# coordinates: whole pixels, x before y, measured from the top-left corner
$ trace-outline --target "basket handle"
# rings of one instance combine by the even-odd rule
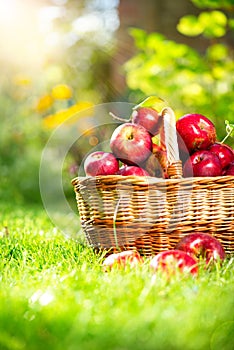
[[[163,118],[163,142],[165,146],[167,154],[168,166],[167,171],[169,178],[182,178],[182,163],[180,159],[179,152],[177,136],[176,127],[176,120],[174,112],[170,107],[166,107],[162,109],[161,114]]]

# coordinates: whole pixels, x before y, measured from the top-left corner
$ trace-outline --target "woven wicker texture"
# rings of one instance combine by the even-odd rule
[[[184,236],[193,232],[205,232],[211,234],[219,239],[227,253],[234,253],[234,176],[228,176],[193,178],[182,178],[182,169],[181,162],[178,158],[178,147],[175,129],[175,120],[173,111],[167,107],[162,113],[164,120],[165,141],[169,163],[168,168],[169,179],[163,179],[154,177],[126,176],[116,175],[76,178],[71,181],[74,187],[81,224],[89,244],[97,251],[106,250],[110,253],[130,249],[136,249],[143,255],[154,255],[161,251],[174,248],[176,243]]]
[[[221,241],[227,253],[234,253],[234,176],[203,178],[170,179],[166,180],[150,177],[150,178],[131,176],[124,177],[120,176],[100,176],[91,178],[77,178],[72,181],[76,194],[81,223],[89,243],[97,250],[107,249],[111,251],[129,249],[137,249],[141,254],[152,255],[164,250],[173,248],[181,237],[195,231],[202,231],[213,235]]]

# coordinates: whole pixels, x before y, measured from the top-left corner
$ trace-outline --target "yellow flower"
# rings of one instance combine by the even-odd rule
[[[58,112],[57,113],[46,116],[43,120],[43,123],[44,127],[49,128],[54,128],[62,123],[66,118],[66,110],[62,110]]]
[[[74,122],[82,117],[85,117],[93,114],[93,107],[94,107],[93,103],[85,101],[83,101],[75,104],[68,108],[67,110],[69,114],[69,117],[74,117],[70,119],[70,123],[74,123]]]
[[[69,99],[71,98],[73,94],[72,90],[68,85],[64,84],[59,84],[55,86],[54,86],[51,92],[53,98],[58,100]]]
[[[14,77],[14,81],[15,85],[22,86],[28,86],[32,84],[30,83],[32,83],[30,78],[26,76],[20,75]]]
[[[53,104],[53,100],[52,96],[48,94],[49,95],[45,95],[41,97],[38,101],[36,106],[36,110],[39,112],[43,112],[50,108]]]
[[[62,123],[71,124],[75,122],[80,118],[82,117],[89,116],[93,113],[93,109],[89,109],[93,107],[93,105],[91,102],[87,102],[83,101],[85,102],[79,102],[64,110],[61,110],[54,114],[49,115],[44,118],[43,120],[43,124],[45,128],[50,128],[48,129],[54,128],[62,124]]]

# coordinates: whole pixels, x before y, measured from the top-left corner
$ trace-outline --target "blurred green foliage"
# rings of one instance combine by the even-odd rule
[[[41,126],[41,120],[37,114],[32,110],[32,103],[30,95],[30,88],[25,86],[19,86],[10,84],[10,86],[5,86],[0,96],[1,125],[0,132],[0,170],[1,174],[0,195],[1,200],[6,201],[11,201],[14,206],[15,202],[31,201],[29,202],[38,202],[40,198],[38,179],[38,172],[40,161],[41,150],[46,139],[46,135]]]
[[[200,8],[209,8],[213,9],[216,8],[231,9],[234,5],[234,1],[232,0],[191,0],[194,5]]]
[[[193,15],[187,15],[181,18],[176,29],[182,34],[189,36],[203,35],[207,41],[207,45],[204,51],[200,52],[190,46],[170,40],[160,33],[146,33],[143,29],[131,28],[130,33],[134,40],[137,52],[125,65],[127,82],[132,100],[141,100],[148,95],[156,95],[166,100],[175,111],[177,118],[186,113],[195,112],[203,114],[212,119],[217,128],[218,136],[220,140],[224,138],[226,134],[225,120],[234,122],[234,61],[233,57],[234,47],[221,39],[233,30],[233,12],[232,1],[225,1],[226,7],[226,12],[219,10],[202,11],[197,17]],[[216,8],[223,5],[224,1],[216,1],[216,7],[212,1],[210,8]],[[233,145],[233,139],[228,138],[227,143]],[[198,7],[203,1],[193,1]],[[205,7],[210,7],[208,0]]]
[[[14,18],[17,22],[14,28],[27,28],[22,31],[27,39],[17,38],[22,45],[16,57],[8,57],[3,47],[0,63],[4,73],[0,78],[0,118],[1,122],[0,135],[0,171],[1,175],[0,192],[0,199],[5,202],[40,202],[39,173],[41,157],[43,151],[49,138],[56,127],[72,115],[91,105],[101,103],[108,98],[109,90],[105,79],[107,73],[108,65],[114,45],[113,34],[118,26],[118,14],[116,8],[119,1],[106,2],[81,0],[81,1],[68,0],[64,2],[48,0],[38,4],[37,16],[38,23],[33,24],[22,16],[26,5],[20,3],[15,7],[3,6],[4,10],[9,12],[9,22]],[[40,53],[39,58],[36,57],[33,49],[35,42]],[[74,164],[74,159],[69,159],[69,164],[65,163],[66,170]],[[15,23],[7,22],[5,39],[7,43],[9,25]],[[68,178],[66,187],[71,191],[73,190]],[[28,41],[31,46],[30,50],[23,44]],[[27,35],[31,27],[33,35]],[[25,20],[25,27],[19,20]],[[10,15],[13,10],[15,17]],[[34,6],[32,1],[31,13]]]
[[[224,36],[226,34],[226,30],[229,21],[224,13],[220,11],[215,10],[210,12],[205,11],[201,12],[198,16],[192,15],[188,15],[181,18],[178,24],[177,28],[180,33],[189,36],[196,36],[202,34],[208,38],[216,38]],[[231,19],[230,22],[232,24]]]
[[[15,58],[10,62],[1,55],[0,62],[4,73],[0,78],[0,116],[1,120],[0,137],[0,170],[1,174],[0,197],[3,201],[21,202],[26,200],[30,202],[40,201],[39,172],[41,154],[54,127],[85,103],[98,104],[111,99],[116,95],[114,83],[109,77],[110,61],[113,57],[116,43],[114,33],[119,24],[117,8],[119,1],[79,1],[69,0],[63,3],[43,8],[47,17],[51,10],[56,10],[49,24],[44,19],[42,23],[47,24],[43,38],[47,44],[52,42],[55,34],[58,41],[46,46],[44,42],[45,51],[41,56],[42,66],[33,68]],[[175,42],[158,33],[148,33],[138,28],[130,29],[138,52],[126,63],[126,75],[129,92],[128,99],[135,104],[143,100],[148,96],[153,95],[166,99],[178,116],[188,112],[201,112],[215,121],[220,140],[226,135],[226,120],[233,124],[234,96],[234,65],[232,40],[223,40],[228,36],[232,39],[234,25],[233,12],[233,0],[191,0],[201,10],[199,16],[187,15],[181,18],[177,27],[181,34],[192,37],[203,36],[207,42],[206,50],[200,52],[187,45]],[[85,152],[88,147],[95,147],[100,139],[105,139],[102,129],[98,134],[94,129],[80,147]],[[64,165],[68,169],[83,160],[75,145]],[[68,87],[68,96],[61,98],[55,97],[53,93],[55,86],[60,86],[59,95],[62,87]],[[75,165],[70,175],[75,175],[77,170]],[[226,141],[233,146],[233,138]],[[66,187],[71,189],[69,179]],[[47,5],[52,5],[48,0]]]

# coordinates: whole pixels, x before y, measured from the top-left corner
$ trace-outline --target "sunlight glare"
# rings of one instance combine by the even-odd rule
[[[17,0],[1,0],[0,3],[0,26],[2,26],[2,24],[6,24],[14,21],[17,15]]]
[[[41,31],[39,18],[39,14],[41,6],[37,1],[27,0],[0,0],[0,35],[1,57],[1,61],[7,65],[11,65],[15,67],[27,67],[28,70],[35,69],[42,66],[46,58],[47,50],[45,43],[45,35]]]

